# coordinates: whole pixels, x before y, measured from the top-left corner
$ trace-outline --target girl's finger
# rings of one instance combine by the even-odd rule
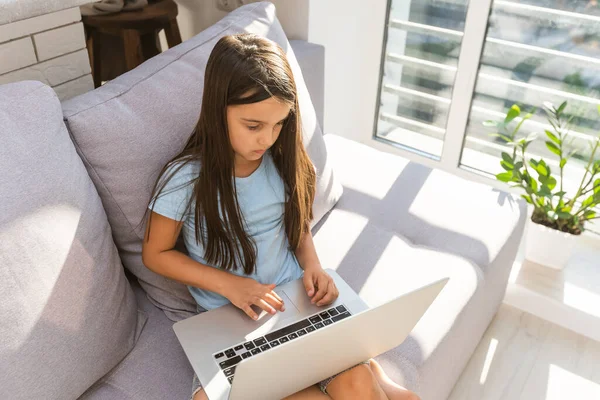
[[[319,306],[330,304],[332,301],[333,296],[335,292],[335,290],[333,286],[333,281],[331,280],[327,280],[327,291],[325,295],[317,304]]]
[[[272,295],[274,297],[280,301],[282,304],[283,302],[283,300],[275,291],[271,290],[268,294]]]
[[[328,289],[328,284],[326,280],[324,278],[323,282],[320,281],[318,285],[318,290],[311,302],[316,305],[327,293]]]
[[[308,296],[311,297],[314,295],[314,287],[313,276],[306,273],[305,273],[303,281],[304,281],[305,290],[306,290]]]
[[[265,311],[271,314],[275,314],[276,312],[275,308],[274,308],[268,303],[263,299],[261,299],[255,303],[258,306]]]
[[[242,307],[242,309],[248,316],[254,320],[255,320],[259,317],[258,316],[247,303],[246,305]]]
[[[328,293],[325,295],[321,301],[316,304],[319,306],[321,306],[330,304],[336,299],[335,292],[330,285]]]
[[[274,292],[270,292],[265,295],[265,300],[272,306],[276,309],[282,311],[284,311],[285,308],[283,302],[274,296],[273,295]]]
[[[333,296],[333,300],[337,299],[339,295],[339,291],[336,286],[334,281],[332,280],[330,284],[330,289]]]

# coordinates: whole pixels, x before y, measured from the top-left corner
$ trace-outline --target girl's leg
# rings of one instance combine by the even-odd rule
[[[419,396],[413,392],[406,389],[394,382],[389,378],[379,363],[377,363],[374,359],[370,359],[369,364],[370,368],[377,380],[379,384],[385,393],[389,400],[420,400]]]
[[[208,399],[207,395],[206,395],[204,390],[201,390],[197,392],[196,393],[193,397],[193,400],[208,400]]]
[[[285,398],[282,400],[332,400],[329,396],[323,393],[316,385],[313,385],[303,390]]]
[[[334,377],[332,381],[327,386],[327,392],[333,400],[388,400],[388,398],[378,382],[377,379],[368,364],[361,364]]]
[[[321,392],[321,391],[317,386],[313,385],[303,390],[285,398],[284,400],[332,400],[329,396]],[[203,390],[199,390],[193,398],[193,400],[208,400],[208,398]]]

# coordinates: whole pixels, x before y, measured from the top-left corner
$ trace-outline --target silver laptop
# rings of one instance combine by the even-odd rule
[[[383,353],[401,344],[446,284],[449,278],[441,279],[374,308],[369,308],[335,271],[327,270],[339,290],[339,297],[333,304],[320,308],[310,303],[301,279],[279,286],[275,291],[283,298],[286,310],[273,315],[261,312],[257,321],[252,320],[242,311],[231,304],[187,319],[174,324],[174,329],[186,355],[199,378],[210,400],[279,400],[352,366]]]

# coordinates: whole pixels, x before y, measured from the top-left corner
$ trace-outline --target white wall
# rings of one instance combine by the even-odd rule
[[[310,0],[309,17],[308,41],[325,45],[325,109],[324,122],[326,133],[332,133],[358,141],[367,141],[373,132],[383,38],[387,0]]]
[[[214,0],[176,0],[179,9],[178,22],[182,37],[182,40],[186,40],[215,23],[224,17],[227,13],[216,8]],[[270,0],[276,6],[277,12],[277,16],[285,32],[289,39],[299,39],[306,40],[308,36],[308,20],[309,0]]]

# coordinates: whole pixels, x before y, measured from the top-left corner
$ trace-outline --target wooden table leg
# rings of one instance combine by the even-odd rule
[[[102,83],[101,56],[101,41],[98,32],[95,30],[90,30],[88,50],[90,53],[92,72],[94,87],[96,88],[100,87]]]
[[[142,54],[144,61],[149,59],[159,54],[160,54],[161,50],[157,32],[151,32],[140,35],[141,44],[142,50]]]
[[[124,42],[125,63],[128,71],[133,69],[142,63],[143,60],[140,37],[138,31],[131,29],[124,29],[122,35]]]
[[[174,18],[169,21],[168,25],[164,28],[167,41],[169,48],[173,47],[181,43],[182,41],[177,21],[175,18]]]

